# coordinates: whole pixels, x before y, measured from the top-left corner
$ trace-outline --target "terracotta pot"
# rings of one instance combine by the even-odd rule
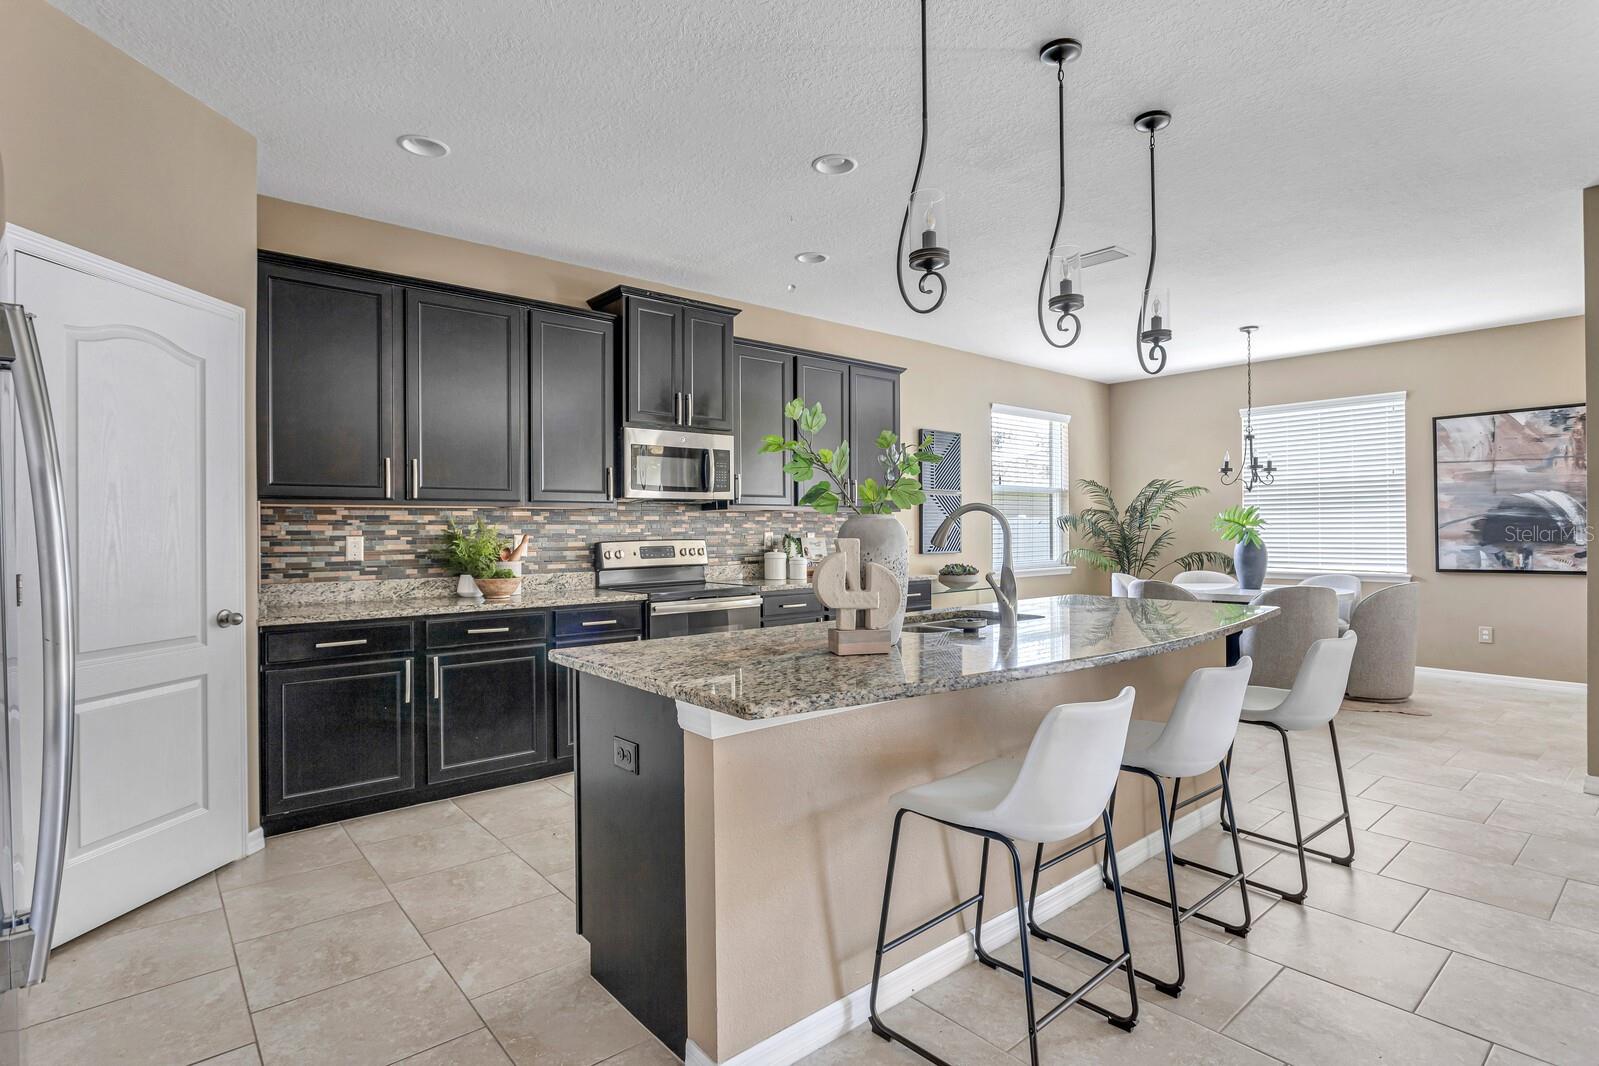
[[[475,578],[475,582],[484,599],[490,601],[505,601],[513,599],[520,593],[521,585],[521,578]]]

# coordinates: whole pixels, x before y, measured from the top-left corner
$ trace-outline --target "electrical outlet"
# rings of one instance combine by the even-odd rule
[[[639,771],[639,745],[635,742],[618,737],[613,737],[613,764],[624,771],[637,775]]]
[[[345,539],[345,560],[358,562],[364,560],[364,535],[347,535]]]
[[[1494,626],[1479,626],[1477,632],[1477,639],[1479,644],[1493,644],[1495,640]]]
[[[768,530],[763,533],[763,549],[770,550],[775,546],[775,535],[773,531]]]

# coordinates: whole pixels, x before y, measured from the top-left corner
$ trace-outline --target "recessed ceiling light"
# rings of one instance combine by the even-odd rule
[[[449,146],[438,140],[422,135],[414,134],[402,135],[397,140],[398,145],[408,153],[427,158],[438,158],[449,154],[450,150]]]
[[[826,262],[829,258],[827,254],[819,252],[804,252],[796,255],[795,259],[800,263],[809,265],[818,264]]]
[[[811,161],[811,166],[818,172],[825,175],[839,175],[846,174],[856,169],[858,164],[855,159],[845,155],[835,153],[822,155]]]

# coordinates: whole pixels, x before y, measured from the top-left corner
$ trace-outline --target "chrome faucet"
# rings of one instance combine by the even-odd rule
[[[991,572],[985,575],[996,596],[1000,623],[1003,628],[1014,630],[1017,625],[1017,612],[1018,594],[1012,563],[1012,535],[1008,520],[1003,513],[986,503],[975,502],[965,504],[950,513],[940,525],[932,537],[933,544],[942,549],[959,518],[967,512],[979,511],[990,515],[998,525],[1002,538],[1002,565],[998,575]]]

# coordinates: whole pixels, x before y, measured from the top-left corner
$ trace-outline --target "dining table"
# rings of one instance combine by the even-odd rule
[[[1210,585],[1186,585],[1181,587],[1201,601],[1248,604],[1263,592],[1272,588],[1293,587],[1284,585],[1250,589],[1234,583],[1229,585],[1222,584]],[[1226,636],[1226,660],[1229,665],[1236,664],[1241,656],[1241,645],[1240,634],[1234,633]],[[1346,606],[1355,594],[1352,590],[1333,589],[1338,599],[1340,617],[1344,615]]]

